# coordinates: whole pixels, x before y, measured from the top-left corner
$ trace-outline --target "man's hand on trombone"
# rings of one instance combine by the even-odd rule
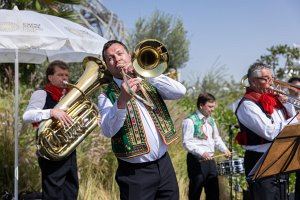
[[[123,79],[124,81],[121,86],[121,90],[120,95],[118,99],[118,108],[121,109],[126,107],[126,103],[132,98],[132,93],[135,93],[139,91],[139,84],[140,84],[142,80],[140,78],[136,78],[136,74],[133,68],[133,67],[128,66],[126,67],[121,67]]]

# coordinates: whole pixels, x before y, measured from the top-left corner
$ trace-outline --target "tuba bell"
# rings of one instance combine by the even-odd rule
[[[87,98],[92,93],[103,84],[107,82],[109,78],[105,75],[107,74],[106,67],[101,60],[93,57],[86,57],[83,61],[83,66],[85,70],[83,74],[75,85],[64,83],[73,87],[67,95],[61,99],[55,107],[56,108],[65,109],[68,115],[72,118],[73,122],[71,126],[65,127],[56,119],[49,119],[40,123],[37,136],[37,149],[39,154],[46,159],[57,161],[62,159],[71,154],[75,149],[88,135],[97,125],[98,121],[98,110],[96,105]]]

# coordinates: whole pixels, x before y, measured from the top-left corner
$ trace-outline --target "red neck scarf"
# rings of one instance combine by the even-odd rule
[[[63,95],[67,94],[67,91],[68,93],[70,89],[66,88],[67,89],[63,89],[59,88],[55,86],[50,83],[48,83],[45,87],[44,85],[44,90],[50,93],[51,96],[54,101],[59,102],[59,101],[62,97]],[[37,122],[33,123],[32,122],[33,127],[38,127],[39,125],[39,123]],[[65,90],[65,94],[64,91],[64,90]]]
[[[55,86],[50,83],[48,83],[44,88],[45,91],[49,92],[54,101],[58,102],[61,98],[63,96],[69,92],[69,89],[68,88],[64,89],[59,88]]]
[[[246,93],[244,96],[257,102],[261,105],[266,114],[270,115],[274,112],[274,108],[279,109],[285,108],[284,107],[283,105],[275,95],[270,93],[265,93],[261,94],[256,92],[252,89],[248,87],[246,89]],[[285,114],[287,114],[286,110],[284,109]]]

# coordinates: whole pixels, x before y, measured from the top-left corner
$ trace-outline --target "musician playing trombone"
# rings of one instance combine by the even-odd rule
[[[247,76],[249,84],[246,88],[246,92],[244,96],[241,100],[236,110],[236,115],[240,125],[241,132],[237,135],[236,140],[246,150],[244,157],[245,174],[248,178],[249,189],[251,194],[251,199],[258,200],[269,200],[282,199],[282,195],[286,195],[286,176],[284,175],[273,176],[268,178],[251,181],[249,174],[252,169],[261,157],[268,149],[270,147],[271,143],[284,127],[290,123],[296,123],[300,121],[300,117],[298,114],[294,119],[295,111],[292,104],[287,103],[287,96],[274,91],[271,87],[273,85],[274,77],[270,67],[262,63],[254,63],[248,70]],[[277,181],[279,177],[281,181]]]
[[[209,93],[202,93],[198,95],[197,106],[198,110],[194,113],[188,116],[182,123],[183,145],[188,152],[187,157],[187,168],[189,180],[189,192],[188,194],[189,200],[199,200],[201,195],[202,190],[204,187],[207,200],[219,200],[219,188],[217,167],[213,155],[216,148],[222,152],[223,152],[226,157],[230,157],[231,153],[223,142],[221,138],[216,124],[214,120],[211,116],[214,110],[216,103],[215,97]]]
[[[167,151],[167,144],[169,144],[177,139],[175,132],[173,123],[163,99],[177,99],[183,96],[186,91],[185,87],[180,83],[162,74],[154,78],[143,79],[137,76],[135,68],[133,68],[132,57],[127,48],[122,42],[115,40],[111,40],[106,43],[103,48],[102,55],[109,71],[113,76],[113,80],[106,89],[98,98],[98,105],[101,118],[100,122],[103,134],[107,137],[111,138],[112,149],[118,161],[118,167],[115,178],[120,190],[120,199],[144,200],[165,199],[179,199],[179,192],[178,185],[174,169]],[[151,102],[147,103],[138,98],[132,93],[136,93],[142,97],[148,96]]]

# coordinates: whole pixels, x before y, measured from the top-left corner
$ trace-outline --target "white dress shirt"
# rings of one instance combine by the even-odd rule
[[[147,154],[139,156],[132,158],[122,158],[122,160],[133,163],[139,163],[153,161],[158,159],[164,155],[167,149],[167,145],[163,141],[150,115],[145,107],[143,103],[136,99],[135,99],[142,121],[146,135],[147,141],[151,151]],[[126,109],[117,109],[117,100],[113,105],[111,102],[106,96],[105,94],[100,94],[98,98],[98,104],[99,112],[101,116],[101,125],[102,131],[105,136],[110,138],[114,136],[120,129],[123,125],[126,117],[127,111]],[[164,75],[161,75],[155,78],[149,78],[147,79],[158,91],[161,96],[164,100],[173,100],[178,99],[184,95],[186,91],[186,89],[181,83],[170,78]],[[114,78],[114,80],[117,84],[120,87],[124,80]]]
[[[36,90],[32,95],[30,99],[29,103],[25,112],[23,115],[23,120],[26,124],[27,123],[39,122],[43,120],[48,119],[51,117],[50,114],[50,109],[45,109],[43,110],[44,105],[45,105],[47,94],[47,92],[43,90]]]
[[[203,130],[206,135],[207,135],[207,139],[203,139],[195,138],[194,135],[194,124],[192,120],[188,118],[185,119],[182,123],[183,145],[186,150],[190,153],[200,158],[203,154],[203,153],[208,152],[212,157],[214,154],[215,148],[216,148],[222,152],[228,150],[222,139],[219,134],[219,132],[215,121],[213,126],[210,124],[208,118],[204,118],[206,117],[198,110],[197,109],[196,113],[200,119],[204,119]]]
[[[275,137],[282,131],[284,127],[290,123],[297,123],[298,121],[296,118],[292,119],[295,114],[295,110],[292,104],[287,104],[289,103],[284,104],[289,116],[293,116],[286,120],[284,114],[282,110],[275,109],[271,116],[274,122],[272,124],[272,120],[266,116],[266,115],[257,104],[252,101],[248,100],[244,100],[241,104],[237,111],[237,115],[238,119],[242,124],[255,133],[261,137],[270,141],[274,140]],[[265,144],[257,145],[243,145],[243,149],[259,152],[264,152],[270,147],[270,143]]]

